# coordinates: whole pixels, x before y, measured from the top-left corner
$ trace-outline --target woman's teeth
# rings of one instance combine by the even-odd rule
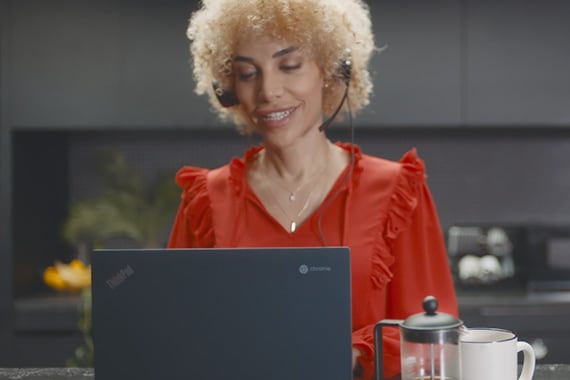
[[[272,121],[281,120],[285,118],[290,115],[293,111],[292,109],[290,110],[279,112],[271,113],[264,116],[264,119]]]

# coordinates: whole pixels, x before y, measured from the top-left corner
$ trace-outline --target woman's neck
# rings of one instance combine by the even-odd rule
[[[260,152],[259,168],[266,175],[270,177],[276,177],[283,182],[291,184],[298,184],[321,172],[329,163],[331,152],[332,144],[323,134],[321,138],[306,144],[297,144],[289,147],[281,148],[266,146],[264,150]]]

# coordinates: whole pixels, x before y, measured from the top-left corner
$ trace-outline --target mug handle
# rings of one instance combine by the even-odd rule
[[[520,341],[517,344],[517,352],[523,352],[523,365],[521,373],[519,380],[532,380],[535,368],[535,354],[533,349],[531,345],[526,342]]]

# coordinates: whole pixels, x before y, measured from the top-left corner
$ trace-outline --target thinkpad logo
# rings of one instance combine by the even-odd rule
[[[135,272],[130,265],[128,265],[123,269],[122,269],[106,281],[107,286],[112,289],[116,288],[135,273]]]

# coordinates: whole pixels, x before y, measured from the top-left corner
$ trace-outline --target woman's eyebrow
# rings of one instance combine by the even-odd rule
[[[252,58],[243,56],[235,56],[233,59],[234,62],[241,62],[252,63],[253,65],[254,60]]]
[[[297,50],[299,49],[295,47],[289,47],[278,51],[273,54],[272,53],[272,58],[278,58],[288,54]],[[234,63],[235,62],[241,62],[252,63],[254,62],[253,58],[244,56],[240,56],[238,55],[233,58]]]
[[[277,58],[298,50],[296,47],[289,47],[278,51],[272,55],[272,58]]]

